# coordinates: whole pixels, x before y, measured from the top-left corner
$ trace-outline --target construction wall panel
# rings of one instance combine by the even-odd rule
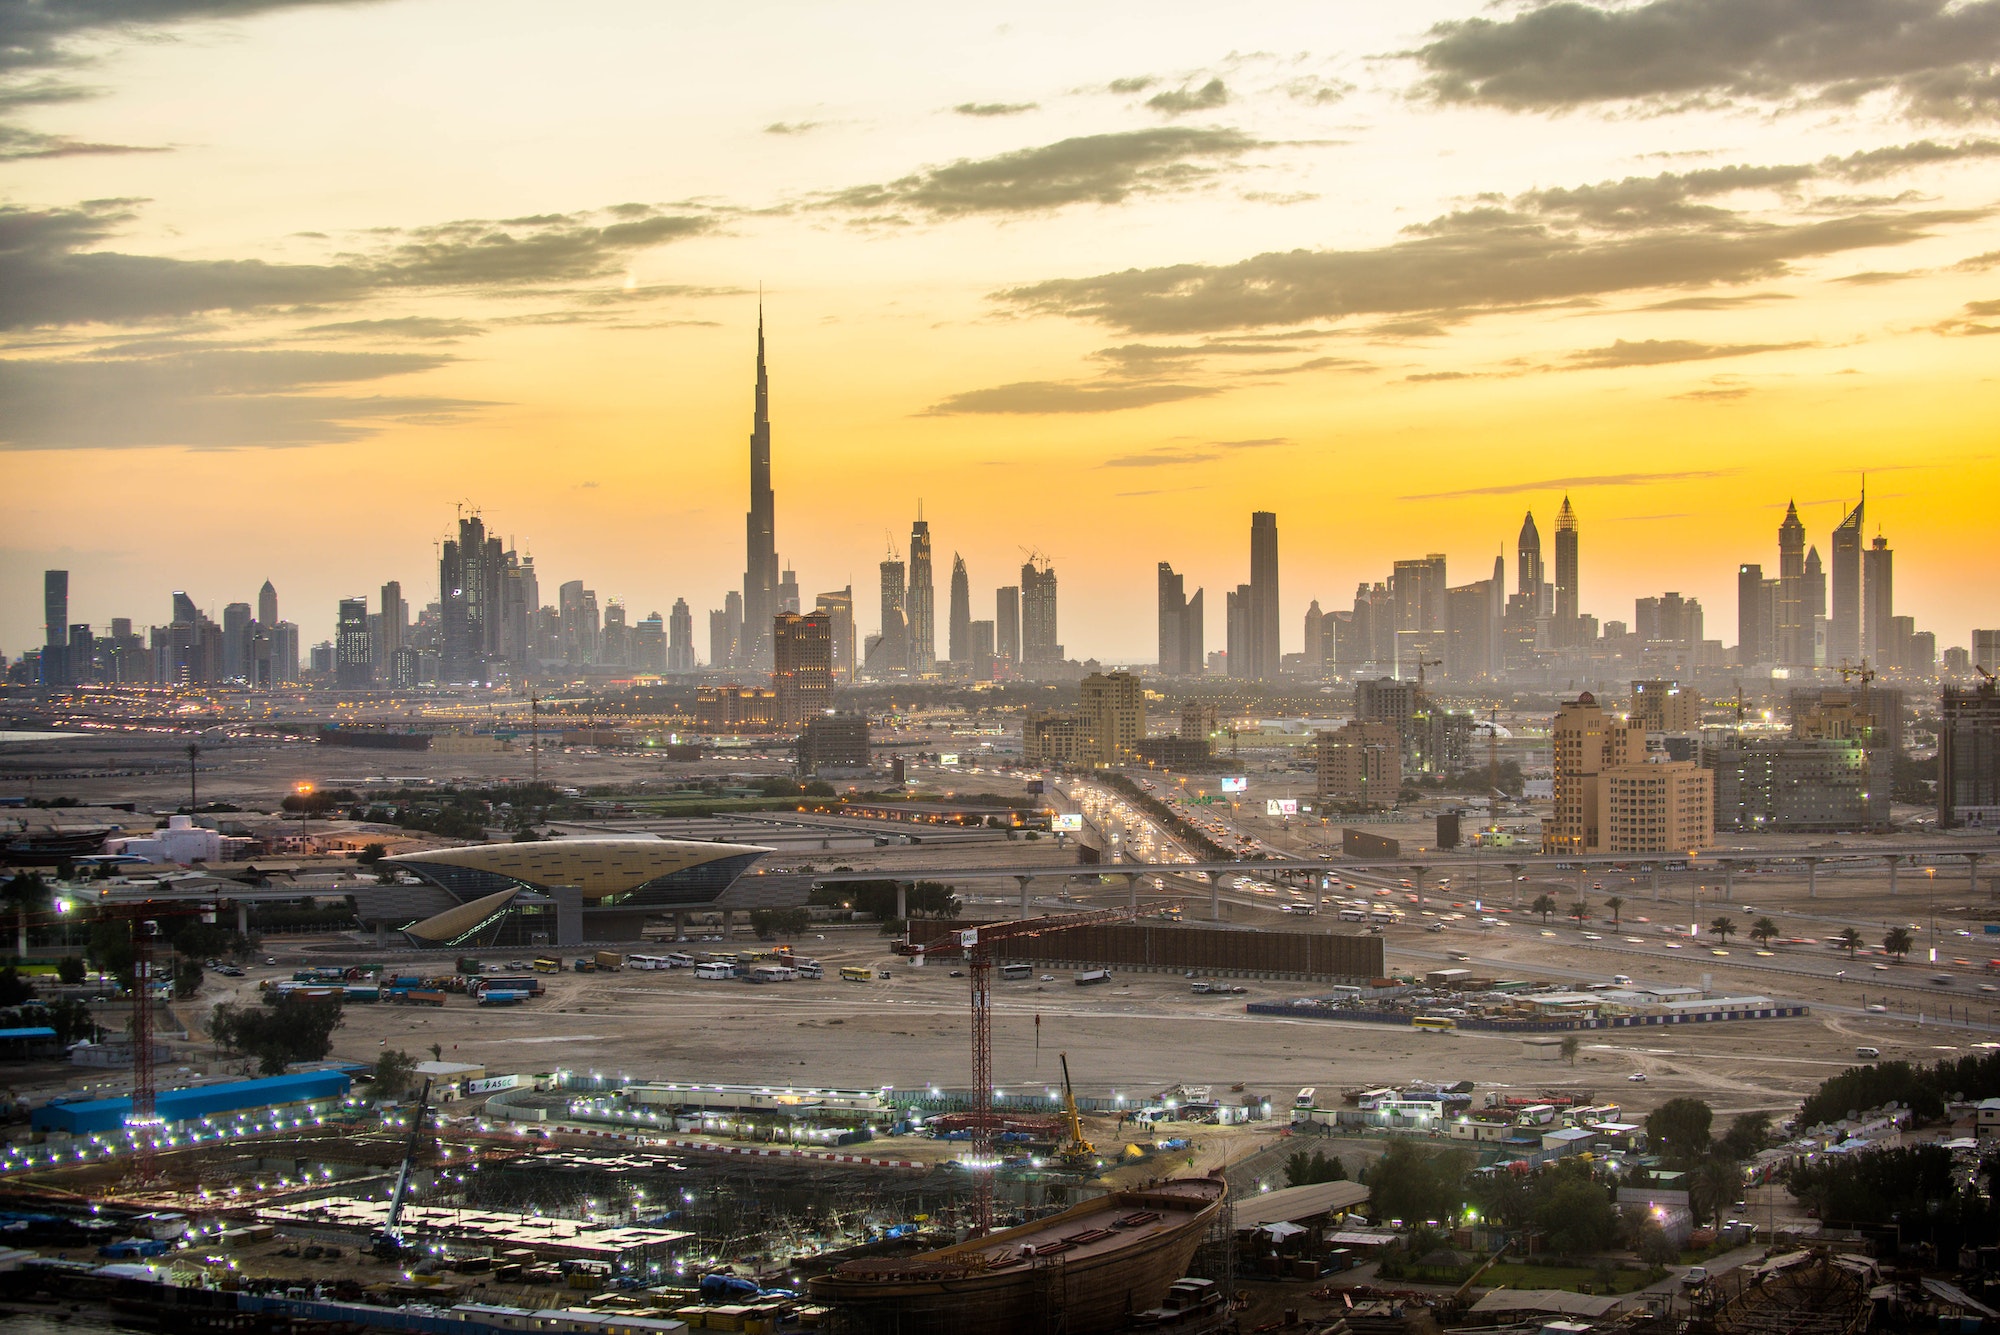
[[[1182,925],[1121,923],[1058,929],[997,944],[994,957],[1000,961],[1118,969],[1189,971],[1205,974],[1242,975],[1281,975],[1341,981],[1368,980],[1384,976],[1383,938],[1374,935],[1225,930]],[[958,928],[958,923],[927,923],[913,931],[914,940],[943,938]]]

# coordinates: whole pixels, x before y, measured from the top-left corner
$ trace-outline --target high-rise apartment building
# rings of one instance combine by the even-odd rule
[[[1830,601],[1826,660],[1829,665],[1858,664],[1862,657],[1862,565],[1865,486],[1862,496],[1833,531]]]
[[[1863,555],[1863,589],[1862,654],[1878,671],[1902,666],[1893,657],[1895,653],[1893,574],[1893,554],[1885,537],[1878,535]]]
[[[1046,669],[1060,664],[1063,658],[1063,647],[1059,640],[1057,590],[1057,578],[1052,565],[1043,558],[1031,558],[1021,569],[1021,662],[1031,675],[1036,668]]]
[[[969,577],[962,555],[954,553],[949,592],[948,625],[948,659],[955,664],[964,665],[971,660],[970,627],[971,623]]]
[[[776,612],[797,614],[802,611],[800,591],[795,571],[787,564],[781,573],[777,587]]]
[[[849,684],[853,680],[856,662],[853,591],[851,586],[817,595],[815,610],[829,616],[830,626],[833,677],[836,684]]]
[[[910,541],[907,595],[904,608],[908,623],[908,644],[907,667],[914,674],[930,673],[936,665],[936,631],[931,539],[927,522],[920,518],[913,522]]]
[[[65,570],[45,570],[44,582],[45,638],[40,660],[40,684],[45,687],[59,687],[71,684],[72,678],[67,668],[68,648],[68,596],[69,572]]]
[[[833,667],[831,616],[819,610],[809,614],[784,613],[775,616],[772,636],[774,663],[771,680],[777,703],[777,726],[799,727],[810,717],[824,713],[831,704]]]
[[[742,629],[734,666],[766,671],[772,664],[771,636],[780,581],[775,544],[775,506],[771,474],[771,430],[763,316],[760,302],[757,337],[756,374],[750,452],[749,507],[746,517],[746,563],[738,621]]]
[[[632,648],[626,608],[620,599],[611,598],[604,608],[595,661],[603,666],[628,667],[633,664]]]
[[[1703,746],[1702,763],[1714,775],[1716,825],[1724,829],[1797,834],[1887,830],[1890,816],[1892,754],[1887,748],[1865,746],[1860,739],[1745,738],[1732,733],[1715,746]]]
[[[1714,841],[1714,777],[1692,761],[1646,760],[1646,726],[1640,719],[1609,716],[1588,692],[1562,705],[1552,728],[1555,777],[1553,815],[1542,824],[1544,853],[1661,852],[1701,849]]]
[[[1396,631],[1438,632],[1444,630],[1446,621],[1446,558],[1441,554],[1432,554],[1420,559],[1400,560],[1394,563],[1390,587],[1393,599]]]
[[[1319,807],[1334,806],[1366,810],[1394,807],[1401,788],[1401,737],[1395,724],[1352,720],[1337,730],[1317,732],[1315,739],[1316,795]]]
[[[375,660],[377,664],[387,665],[393,663],[396,652],[403,647],[409,628],[408,605],[402,594],[399,581],[387,581],[380,588],[380,633]]]
[[[685,598],[677,598],[669,613],[666,672],[677,674],[692,673],[695,669],[695,652],[692,640],[693,632],[691,610]]]
[[[989,619],[970,622],[968,629],[968,659],[973,679],[977,681],[993,680],[995,673],[995,623]]]
[[[1001,586],[996,590],[995,655],[1000,662],[1018,667],[1021,661],[1021,615],[1019,586]]]
[[[1938,824],[1940,828],[1975,827],[2000,828],[2000,692],[1990,676],[1971,689],[1946,686],[1941,693],[1937,781]]]
[[[1092,763],[1108,767],[1129,762],[1145,734],[1145,693],[1142,681],[1131,673],[1120,671],[1107,674],[1091,673],[1080,684],[1080,720],[1089,742]]]
[[[1543,825],[1544,853],[1587,853],[1602,848],[1602,780],[1604,773],[1642,759],[1645,753],[1645,727],[1641,721],[1608,715],[1588,691],[1561,706],[1552,729],[1554,772],[1554,809]]]
[[[249,680],[251,676],[251,655],[253,647],[253,618],[250,604],[246,602],[233,602],[224,606],[222,651],[223,655],[223,677],[227,680]]]
[[[1693,760],[1630,763],[1605,771],[1601,778],[1601,847],[1591,850],[1615,854],[1693,852],[1714,843],[1714,776]]]
[[[491,681],[493,660],[498,656],[503,557],[500,539],[488,536],[479,513],[459,517],[457,536],[444,542],[439,566],[443,640],[441,671],[446,683],[482,683]]]
[[[364,596],[340,600],[334,649],[334,673],[336,685],[343,689],[366,689],[373,684],[372,644],[368,624],[367,600]]]
[[[1159,672],[1168,677],[1199,676],[1204,672],[1203,593],[1198,588],[1190,599],[1185,593],[1183,576],[1175,572],[1168,562],[1159,562],[1157,574],[1157,620]]]
[[[1225,593],[1225,651],[1228,674],[1231,678],[1250,679],[1255,671],[1254,654],[1251,643],[1254,636],[1251,610],[1252,604],[1252,587],[1245,584]]]
[[[635,625],[631,632],[632,665],[640,672],[659,674],[666,671],[667,639],[665,622],[661,614],[655,610]]]
[[[1649,733],[1693,733],[1700,729],[1702,703],[1699,693],[1693,688],[1671,680],[1640,680],[1631,682],[1632,696],[1631,716]]]
[[[1557,519],[1555,539],[1555,578],[1551,597],[1554,632],[1559,648],[1574,648],[1583,637],[1579,623],[1581,613],[1579,585],[1579,525],[1569,498],[1565,495]]]
[[[709,666],[713,669],[724,669],[732,666],[739,629],[726,608],[711,610],[709,617],[709,635],[710,643]]]
[[[1277,520],[1274,512],[1253,512],[1250,539],[1250,596],[1248,612],[1250,631],[1248,643],[1251,659],[1246,677],[1256,680],[1276,680],[1281,663],[1280,630],[1279,548]]]
[[[1445,651],[1442,655],[1447,675],[1459,684],[1496,679],[1502,668],[1502,643],[1504,560],[1496,555],[1492,577],[1443,591]],[[1442,572],[1443,557],[1433,557]]]
[[[2000,629],[1976,629],[1972,633],[1972,645],[1968,659],[1968,666],[1975,666],[1989,672],[2000,673]]]
[[[872,675],[906,671],[909,666],[909,625],[906,608],[907,585],[905,563],[891,557],[880,563],[880,630],[864,664]]]
[[[1761,564],[1746,563],[1739,566],[1737,589],[1737,616],[1738,662],[1744,666],[1774,663],[1777,649],[1778,589],[1779,581],[1765,579]]]

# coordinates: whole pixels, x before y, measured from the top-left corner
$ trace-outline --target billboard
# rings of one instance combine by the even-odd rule
[[[1226,793],[1240,793],[1247,790],[1247,776],[1224,776],[1221,780],[1221,792]]]
[[[954,766],[960,764],[960,756],[956,753],[941,753],[938,757],[938,763],[942,766]]]
[[[1083,816],[1079,813],[1055,813],[1051,821],[1051,830],[1062,832],[1080,832],[1083,828]]]
[[[1296,799],[1286,798],[1282,799],[1267,799],[1267,816],[1290,816],[1298,814],[1299,804]]]

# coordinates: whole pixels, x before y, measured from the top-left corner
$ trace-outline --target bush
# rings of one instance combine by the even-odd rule
[[[261,1073],[268,1075],[282,1074],[291,1062],[323,1060],[330,1051],[333,1033],[343,1021],[341,1001],[335,998],[304,998],[275,994],[264,1007],[237,1007],[226,1004],[217,1007],[211,1017],[210,1028],[215,1040],[233,1051],[257,1056]]]
[[[83,984],[87,975],[87,970],[84,960],[78,956],[65,956],[57,963],[57,977],[61,983],[73,986]]]

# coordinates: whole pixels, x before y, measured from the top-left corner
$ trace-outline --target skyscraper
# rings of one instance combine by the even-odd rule
[[[906,606],[907,588],[905,563],[891,556],[880,563],[880,630],[874,650],[869,655],[866,667],[873,673],[901,672],[909,669],[910,627]]]
[[[259,591],[257,618],[260,624],[267,629],[276,625],[279,620],[277,593],[272,582],[267,579]]]
[[[44,580],[45,612],[45,640],[40,661],[40,683],[47,688],[70,684],[71,679],[67,669],[68,624],[68,570],[46,570]]]
[[[746,519],[746,569],[743,582],[741,620],[743,629],[737,665],[764,671],[772,665],[771,636],[780,580],[775,545],[774,498],[771,481],[771,434],[763,320],[760,301],[758,324],[756,374],[752,433],[750,437],[750,506]]]
[[[801,610],[801,597],[795,571],[788,564],[781,573],[778,586],[776,612],[798,614]]]
[[[1833,531],[1830,603],[1826,658],[1829,665],[1858,664],[1862,656],[1862,566],[1865,484],[1862,497]]]
[[[1253,679],[1255,670],[1254,653],[1251,643],[1254,637],[1251,612],[1252,590],[1250,585],[1242,584],[1225,593],[1225,659],[1228,676],[1239,679]]]
[[[949,661],[961,665],[969,663],[971,658],[970,631],[969,578],[962,555],[954,553],[949,595],[948,636]]]
[[[388,581],[382,585],[380,593],[380,641],[375,659],[379,665],[394,664],[396,652],[403,646],[408,634],[408,605],[401,593],[399,581]]]
[[[1878,534],[1868,551],[1863,553],[1863,592],[1862,655],[1878,670],[1900,667],[1896,652],[1896,639],[1894,629],[1893,554],[1884,537]]]
[[[1549,589],[1545,581],[1539,533],[1531,511],[1526,514],[1517,541],[1517,594],[1533,599],[1528,605],[1532,616],[1549,616]]]
[[[1433,553],[1421,559],[1394,561],[1391,583],[1395,612],[1395,630],[1400,631],[1436,632],[1445,629],[1447,577],[1445,555]]]
[[[1276,515],[1272,512],[1253,512],[1251,536],[1249,628],[1250,671],[1245,675],[1256,680],[1271,680],[1277,678],[1281,657],[1280,646],[1278,533]]]
[[[772,687],[776,695],[777,722],[780,727],[799,727],[811,716],[825,713],[831,701],[832,659],[831,618],[826,612],[816,611],[810,614],[780,613],[774,618]]]
[[[839,590],[819,594],[816,598],[816,610],[829,616],[830,626],[833,680],[838,684],[852,683],[855,666],[854,603],[852,587],[848,585]]]
[[[927,673],[934,669],[936,658],[934,590],[931,555],[931,541],[927,522],[919,518],[913,522],[910,541],[907,596],[904,608],[908,624],[908,645],[907,668],[914,673]]]
[[[995,653],[996,659],[1017,667],[1021,660],[1020,586],[1001,586],[996,591]]]
[[[695,663],[691,610],[685,598],[677,598],[671,610],[668,625],[667,672],[682,674],[694,671]]]
[[[1788,666],[1811,665],[1811,650],[1808,626],[1805,619],[1804,566],[1805,531],[1793,501],[1789,506],[1778,532],[1779,545],[1778,660]]]
[[[336,685],[343,689],[365,689],[373,684],[372,645],[368,627],[367,599],[363,596],[339,600],[334,666]]]
[[[1765,580],[1760,563],[1746,563],[1739,566],[1737,598],[1738,618],[1738,664],[1745,667],[1771,662],[1774,648],[1772,630],[1775,614],[1771,589],[1777,582]]]
[[[246,602],[234,602],[225,605],[223,623],[223,677],[228,680],[249,679],[251,675],[252,623],[251,606]]]
[[[1801,663],[1807,666],[1822,665],[1826,660],[1827,614],[1827,579],[1816,545],[1808,548],[1804,563],[1802,606],[1804,658]]]
[[[563,662],[575,667],[590,661],[590,649],[584,627],[584,609],[585,589],[582,580],[571,580],[558,587],[558,608]]]
[[[1578,521],[1566,494],[1557,519],[1555,542],[1555,576],[1553,594],[1553,614],[1559,647],[1574,647],[1579,637],[1577,625],[1580,611]]]
[[[1058,639],[1057,580],[1052,565],[1044,558],[1031,558],[1021,569],[1021,663],[1028,669],[1054,666],[1062,661],[1062,646]]]
[[[1184,579],[1166,562],[1159,562],[1157,575],[1158,669],[1162,676],[1201,676],[1204,664],[1202,613],[1202,591],[1198,589],[1191,599],[1184,594]]]
[[[497,537],[489,538],[479,513],[459,516],[457,538],[444,542],[440,562],[440,599],[443,647],[441,667],[442,679],[449,683],[483,683],[491,680],[491,664],[498,651],[498,617],[501,585],[502,545]]]

